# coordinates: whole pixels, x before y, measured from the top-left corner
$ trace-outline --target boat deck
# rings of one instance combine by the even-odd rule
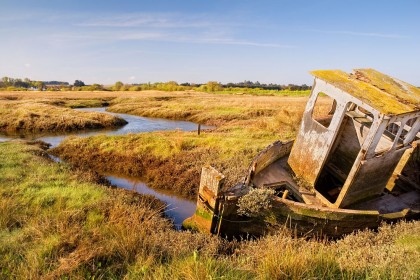
[[[257,187],[263,187],[264,185],[268,185],[283,182],[285,181],[299,193],[306,204],[316,205],[322,206],[320,200],[315,197],[315,193],[313,193],[304,188],[299,186],[295,181],[292,176],[288,171],[287,157],[283,157],[274,162],[255,175],[253,182]]]
[[[256,187],[262,187],[265,185],[272,185],[277,183],[286,182],[300,194],[304,202],[307,204],[318,206],[322,206],[322,202],[317,198],[315,194],[302,187],[298,186],[292,175],[288,171],[287,157],[284,157],[274,162],[255,175],[253,182]],[[379,197],[362,202],[346,207],[346,209],[357,210],[377,211],[382,214],[397,212],[407,209],[411,209],[416,211],[420,211],[420,190],[414,190],[397,196],[389,193],[384,194]]]
[[[352,205],[348,207],[349,209],[360,210],[377,210],[380,214],[392,213],[401,211],[405,209],[411,209],[416,211],[420,211],[420,191],[414,190],[397,196],[390,194],[384,194],[381,196],[374,199],[362,202]]]

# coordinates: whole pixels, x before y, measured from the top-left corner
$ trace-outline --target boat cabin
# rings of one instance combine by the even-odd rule
[[[400,163],[409,157],[420,137],[420,89],[372,69],[356,69],[352,75],[339,70],[322,70],[310,72],[316,78],[304,113],[301,126],[287,162],[294,174],[305,186],[314,191],[323,204],[333,208],[344,208],[379,196],[387,189],[391,192],[396,181],[391,178],[397,170],[405,165]],[[319,117],[319,108],[324,108],[324,115]]]

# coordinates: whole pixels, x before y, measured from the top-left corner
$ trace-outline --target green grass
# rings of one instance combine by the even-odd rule
[[[188,256],[190,251],[178,246],[186,242],[183,235],[173,230],[171,224],[162,217],[163,204],[151,197],[138,195],[122,190],[106,188],[94,182],[95,176],[86,172],[71,170],[67,166],[53,162],[39,155],[44,152],[37,147],[15,142],[0,143],[0,223],[0,278],[14,278],[25,279],[45,277],[53,278],[66,277],[76,278],[104,277],[118,278],[129,272],[129,267],[134,265],[141,258],[153,260],[153,263],[164,263],[177,254]],[[212,239],[205,236],[189,234],[191,246],[202,247],[203,242],[212,244]]]

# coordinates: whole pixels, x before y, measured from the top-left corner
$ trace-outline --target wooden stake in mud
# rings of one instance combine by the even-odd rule
[[[201,132],[201,124],[198,124],[198,127],[197,132],[199,136]]]

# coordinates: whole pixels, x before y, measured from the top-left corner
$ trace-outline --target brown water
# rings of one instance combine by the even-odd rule
[[[100,108],[90,108],[76,109],[83,111],[107,113],[118,116],[124,119],[128,122],[125,126],[113,129],[90,130],[66,133],[32,134],[10,135],[0,135],[0,142],[15,139],[40,140],[50,144],[54,147],[58,146],[66,137],[71,136],[85,137],[102,134],[109,135],[122,135],[130,133],[134,133],[149,132],[163,130],[177,130],[192,131],[197,130],[199,124],[185,121],[178,121],[155,118],[148,118],[125,114],[121,114],[106,112],[106,107]],[[130,178],[118,175],[112,175],[102,174],[114,185],[129,190],[135,191],[142,194],[152,195],[167,204],[165,211],[165,215],[173,220],[176,228],[180,228],[183,220],[193,215],[196,204],[195,202],[178,196],[170,192],[151,189],[143,182],[137,178]],[[202,126],[203,130],[211,127],[206,126]],[[59,161],[60,158],[52,157],[54,160]]]

